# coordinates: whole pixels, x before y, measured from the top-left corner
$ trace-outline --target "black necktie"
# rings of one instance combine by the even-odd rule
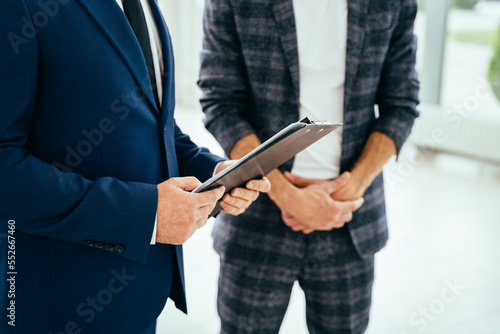
[[[156,81],[155,71],[148,29],[143,9],[140,0],[123,0],[123,6],[124,12],[133,30],[140,45],[146,64],[157,107],[160,109],[160,106]]]

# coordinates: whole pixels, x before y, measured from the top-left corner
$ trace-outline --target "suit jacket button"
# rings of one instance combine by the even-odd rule
[[[114,249],[114,245],[110,244],[106,244],[105,247],[105,249],[109,251],[113,251]]]
[[[96,241],[95,246],[100,249],[104,248],[104,243],[102,242],[97,242]]]
[[[87,246],[92,247],[95,245],[94,241],[90,240],[87,240],[83,243]]]
[[[125,251],[125,247],[122,245],[116,245],[114,248],[115,252],[119,253],[123,253]]]

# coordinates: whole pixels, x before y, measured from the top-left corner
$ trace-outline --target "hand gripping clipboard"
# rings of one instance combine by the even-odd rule
[[[232,165],[221,172],[214,176],[191,192],[198,193],[216,188],[220,186],[224,186],[227,193],[238,186],[242,186],[250,180],[262,178],[275,169],[315,142],[332,132],[341,127],[341,123],[334,124],[327,122],[313,122],[307,117],[297,122],[291,124]],[[209,217],[213,217],[222,209],[218,202]]]

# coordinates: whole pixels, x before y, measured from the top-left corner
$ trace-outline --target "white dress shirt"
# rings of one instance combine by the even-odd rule
[[[154,17],[151,9],[149,4],[147,0],[140,0],[143,10],[145,17],[150,39],[150,43],[152,51],[156,81],[157,85],[157,90],[160,106],[161,108],[162,102],[163,91],[162,80],[162,75],[164,68],[161,39],[160,38],[158,29],[155,23]],[[151,241],[151,245],[154,245],[156,242],[157,226],[157,216],[156,214],[153,233]],[[116,0],[121,9],[123,10],[123,0]]]
[[[346,58],[347,30],[347,0],[293,0],[298,42],[300,80],[300,118],[308,116],[311,120],[328,121],[336,123],[343,122]],[[295,158],[292,173],[303,177],[319,179],[333,179],[339,175],[342,144],[342,131],[339,129],[301,152]]]

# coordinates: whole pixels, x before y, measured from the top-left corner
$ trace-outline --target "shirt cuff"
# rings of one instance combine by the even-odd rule
[[[155,216],[154,228],[152,237],[150,245],[155,245],[156,243],[157,227],[157,213]]]

